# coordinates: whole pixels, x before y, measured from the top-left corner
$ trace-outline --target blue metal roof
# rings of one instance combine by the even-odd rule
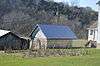
[[[77,38],[75,34],[74,35],[74,31],[73,33],[70,28],[68,26],[64,26],[54,25],[44,25],[40,24],[38,25],[39,27],[47,38],[48,39],[76,39]]]

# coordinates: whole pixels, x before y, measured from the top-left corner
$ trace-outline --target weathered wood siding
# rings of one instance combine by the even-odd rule
[[[67,48],[72,47],[72,43],[71,45],[72,41],[70,40],[48,40],[47,43],[47,47],[50,48]]]
[[[20,38],[12,33],[9,33],[1,37],[0,38],[0,50],[3,49],[1,50],[8,49],[16,49],[14,50],[23,49],[27,49],[28,47],[28,41],[24,40],[25,39]]]

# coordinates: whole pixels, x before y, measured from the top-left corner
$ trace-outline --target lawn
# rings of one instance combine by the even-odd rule
[[[92,51],[90,55],[82,56],[73,56],[59,57],[44,57],[30,58],[22,58],[21,56],[17,56],[11,55],[0,54],[0,66],[100,66],[100,49],[89,49]]]

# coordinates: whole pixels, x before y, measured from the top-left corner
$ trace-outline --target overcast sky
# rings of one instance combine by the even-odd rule
[[[98,10],[97,7],[96,3],[100,0],[79,0],[79,6],[86,7],[88,6],[97,11]],[[54,0],[57,2],[69,2],[69,3],[74,0]]]

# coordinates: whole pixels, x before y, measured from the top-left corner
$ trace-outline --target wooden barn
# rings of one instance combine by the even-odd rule
[[[0,50],[5,50],[10,49],[15,50],[28,49],[29,44],[29,40],[28,40],[21,38],[13,33],[9,31],[4,30],[0,30]]]
[[[64,48],[69,47],[72,45],[70,44],[71,40],[72,40],[77,38],[75,34],[74,35],[74,31],[73,33],[70,28],[68,26],[54,25],[47,25],[37,24],[33,30],[33,31],[30,36],[32,40],[31,40],[30,44],[30,48],[34,49],[32,48],[38,49],[45,48],[43,49],[50,48],[54,48],[52,47],[57,48],[63,47]]]

